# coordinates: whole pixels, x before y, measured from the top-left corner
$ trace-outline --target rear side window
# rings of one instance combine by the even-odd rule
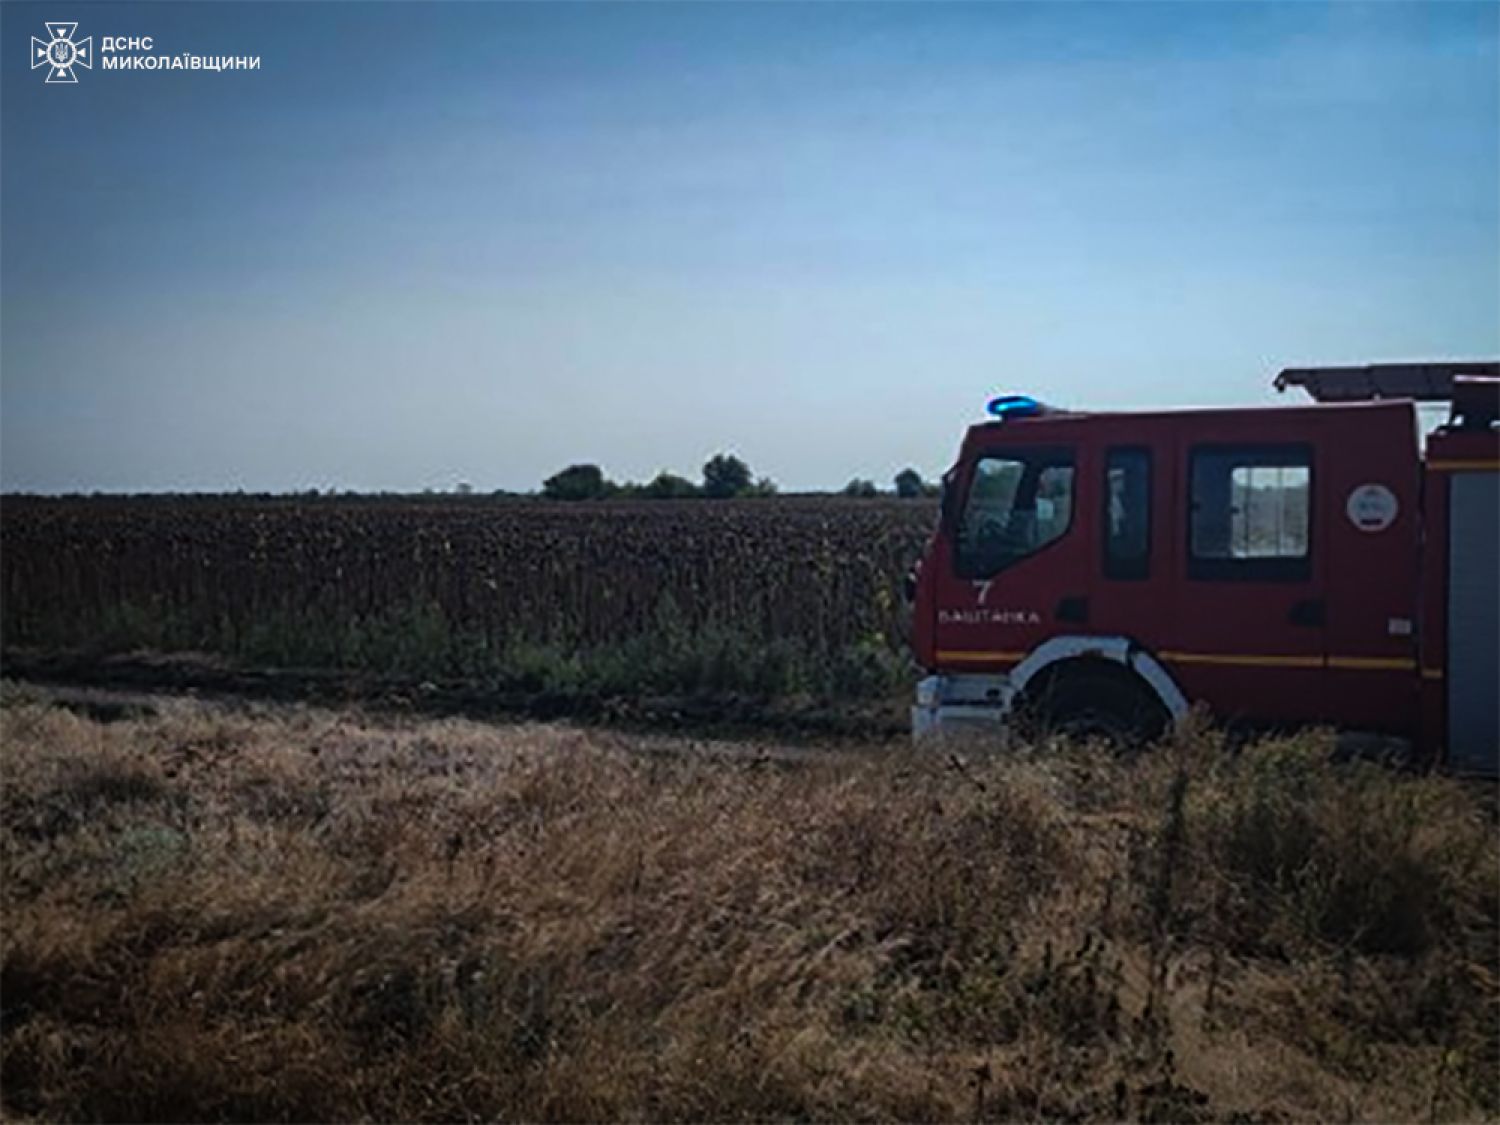
[[[1308,446],[1231,447],[1201,446],[1192,450],[1189,575],[1194,578],[1238,580],[1303,580],[1311,575],[1310,515],[1312,490],[1312,457]]]
[[[1141,448],[1119,448],[1109,450],[1106,457],[1104,480],[1104,573],[1107,578],[1135,580],[1147,578],[1150,570],[1151,482],[1151,461],[1149,451]]]
[[[1074,464],[1070,450],[1042,450],[984,455],[976,463],[957,530],[956,568],[961,577],[988,577],[1036,553],[1063,536],[1071,525],[1074,502]]]

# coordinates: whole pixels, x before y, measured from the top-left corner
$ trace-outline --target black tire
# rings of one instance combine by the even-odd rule
[[[1098,740],[1121,750],[1141,748],[1162,737],[1170,718],[1157,700],[1127,672],[1108,669],[1070,669],[1049,677],[1023,700],[1021,713],[1023,728],[1028,735],[1056,735],[1079,740]]]

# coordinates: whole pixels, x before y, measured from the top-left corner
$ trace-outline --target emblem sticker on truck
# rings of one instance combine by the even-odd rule
[[[1351,523],[1361,531],[1374,533],[1385,530],[1395,521],[1399,510],[1398,501],[1390,489],[1381,484],[1363,484],[1351,490],[1346,503],[1346,513]]]

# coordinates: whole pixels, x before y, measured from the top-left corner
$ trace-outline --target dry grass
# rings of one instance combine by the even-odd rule
[[[755,747],[717,748],[545,726],[493,728],[458,722],[394,723],[310,710],[228,712],[190,704],[104,726],[40,702],[12,699],[3,710],[3,1108],[7,1115],[63,1119],[836,1119],[1455,1120],[1496,1115],[1497,922],[1500,851],[1493,821],[1455,784],[1327,763],[1327,745],[1308,737],[1227,757],[1200,731],[1132,766],[1077,749],[992,756],[874,752],[790,760]]]

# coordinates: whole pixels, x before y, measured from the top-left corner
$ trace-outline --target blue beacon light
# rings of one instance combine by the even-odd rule
[[[998,419],[1029,417],[1041,414],[1045,408],[1036,400],[1027,395],[1002,395],[990,400],[986,407],[987,413]]]

